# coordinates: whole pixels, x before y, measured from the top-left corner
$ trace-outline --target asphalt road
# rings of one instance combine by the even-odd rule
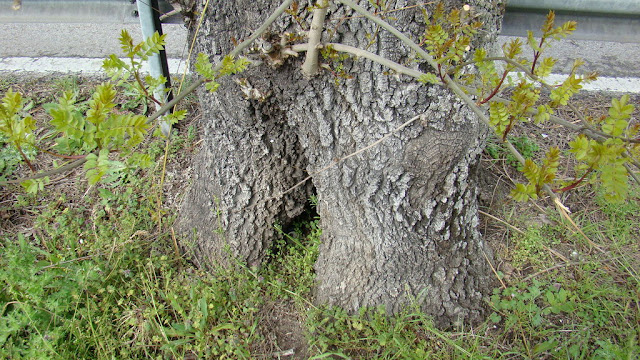
[[[140,25],[133,23],[124,24],[110,23],[47,23],[43,24],[23,23],[0,23],[0,73],[34,72],[89,73],[99,72],[102,59],[108,55],[121,53],[118,39],[121,29],[127,29],[137,40],[141,39]],[[640,43],[629,43],[606,41],[594,41],[570,39],[562,41],[547,54],[562,60],[556,65],[557,72],[564,73],[570,71],[574,58],[582,58],[585,62],[584,71],[598,71],[602,78],[601,83],[591,86],[596,90],[640,92]],[[163,30],[167,35],[167,54],[170,61],[170,71],[177,74],[184,69],[184,60],[188,51],[187,30],[182,24],[163,24]],[[500,36],[500,43],[506,42],[514,37]]]

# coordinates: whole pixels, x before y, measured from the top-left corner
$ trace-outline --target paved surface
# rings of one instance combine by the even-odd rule
[[[121,29],[127,29],[134,38],[140,41],[140,27],[136,24],[93,24],[81,23],[73,24],[51,23],[47,24],[15,23],[13,24],[0,24],[0,73],[32,71],[39,72],[82,73],[88,74],[98,72],[103,58],[113,53],[120,54],[118,39]],[[590,85],[590,89],[631,92],[640,93],[640,43],[628,43],[604,41],[590,41],[571,39],[560,42],[559,46],[549,51],[549,55],[563,60],[556,65],[557,72],[568,73],[575,58],[583,58],[585,62],[584,71],[598,71],[601,75],[600,82]],[[187,31],[182,24],[163,24],[163,30],[167,35],[167,52],[172,73],[182,72],[188,48]],[[499,39],[503,44],[515,37],[503,36]]]
[[[581,68],[583,73],[595,71],[599,73],[599,78],[596,82],[585,85],[584,90],[600,90],[620,92],[640,93],[640,47],[640,43],[628,43],[605,41],[595,41],[571,39],[558,41],[557,45],[547,50],[545,55],[558,59],[553,71],[559,74],[570,74],[575,59],[581,58],[585,63]],[[503,45],[517,38],[513,36],[499,36],[499,44]],[[552,76],[550,80],[559,80],[562,76]],[[523,56],[533,57],[529,52],[524,52]],[[520,38],[525,43],[527,38]]]
[[[101,24],[83,23],[47,23],[43,24],[23,23],[12,23],[6,24],[0,23],[0,57],[64,57],[97,58],[105,57],[114,53],[121,53],[120,49],[119,38],[121,30],[126,29],[136,41],[142,41],[140,24],[128,24],[106,23]],[[187,41],[187,29],[181,24],[163,24],[163,33],[167,34],[168,43],[166,49],[168,57],[177,58],[182,57]]]
[[[118,39],[122,30],[126,29],[136,41],[142,41],[140,26],[136,24],[119,24],[107,23],[101,24],[79,23],[72,24],[54,23],[43,24],[22,23],[0,24],[0,72],[37,71],[71,73],[98,73],[103,59],[111,54],[121,55],[120,45]],[[187,52],[187,29],[181,24],[164,24],[163,31],[167,36],[166,52],[170,62],[171,71],[175,73],[182,71]],[[182,67],[178,68],[179,63]]]

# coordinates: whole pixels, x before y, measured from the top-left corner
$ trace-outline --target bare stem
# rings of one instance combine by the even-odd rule
[[[535,70],[536,64],[541,54],[541,50],[538,50],[534,51],[534,59],[532,63],[531,72],[533,73]],[[538,47],[541,49],[544,44],[545,38],[545,36],[543,35],[540,40]]]
[[[494,97],[500,90],[503,84],[505,79],[506,79],[509,72],[505,70],[499,82],[492,92],[483,100],[481,100],[478,104],[482,105],[486,103]]]
[[[371,60],[397,72],[403,74],[419,79],[424,73],[404,66],[381,56],[352,46],[336,43],[323,44],[328,47],[330,47],[336,51],[348,53],[353,55]],[[310,44],[306,43],[304,44],[297,44],[292,46],[291,49],[296,52],[308,51]],[[322,48],[322,46],[316,46],[316,48]]]
[[[156,99],[153,95],[149,94],[149,93],[146,88],[139,75],[139,71],[133,71],[134,77],[140,88],[143,92],[145,97],[153,102],[159,106],[163,105],[162,104],[161,102]]]
[[[36,171],[34,166],[31,163],[27,157],[24,153],[20,145],[16,142],[14,144],[16,148],[21,156],[32,172],[34,172]]]
[[[283,13],[290,7],[294,0],[285,0],[257,30],[252,35],[237,46],[228,54],[232,57],[236,57],[246,48],[265,32],[270,25]],[[205,82],[205,79],[200,78],[193,83],[193,84],[176,96],[171,101],[167,103],[150,116],[148,117],[147,122],[151,122],[161,116],[174,106],[185,97],[196,89]],[[213,71],[217,71],[221,68],[222,64],[220,63],[213,67]]]
[[[345,5],[350,7],[359,13],[372,21],[391,33],[408,46],[424,59],[427,63],[435,69],[438,69],[438,64],[435,59],[417,44],[391,25],[379,18],[375,16],[351,0],[337,0]],[[491,127],[490,122],[485,110],[476,104],[461,87],[445,72],[441,78],[447,88],[456,94],[478,117],[486,126]],[[524,165],[525,159],[519,152],[510,142],[505,140],[503,142],[511,153]],[[547,194],[551,197],[556,204],[565,208],[562,204],[560,200],[548,185],[544,185],[543,188]]]
[[[14,180],[0,181],[0,186],[3,186],[11,184],[18,184],[24,181],[29,180],[37,179],[47,177],[45,176],[50,176],[69,171],[80,166],[86,162],[86,157],[79,159],[58,168],[57,168],[27,177]]]
[[[307,77],[311,77],[317,74],[319,70],[318,59],[319,56],[317,47],[320,43],[325,20],[328,9],[328,1],[326,0],[319,1],[315,10],[314,11],[312,21],[308,35],[309,39],[309,46],[307,49],[305,61],[302,66],[302,72]]]

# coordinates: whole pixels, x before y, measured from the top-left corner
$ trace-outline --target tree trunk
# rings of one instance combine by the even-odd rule
[[[202,258],[219,257],[228,243],[231,253],[252,264],[259,264],[274,235],[274,222],[285,223],[301,212],[310,190],[304,186],[282,197],[277,196],[303,178],[376,141],[416,115],[421,118],[378,145],[313,176],[324,237],[317,262],[316,302],[340,306],[352,312],[363,306],[383,305],[392,313],[414,300],[442,324],[450,324],[462,319],[472,320],[481,314],[482,298],[489,288],[490,274],[487,259],[491,253],[477,231],[476,170],[486,131],[469,111],[444,89],[387,74],[384,67],[366,60],[349,59],[329,66],[341,66],[352,79],[340,79],[327,70],[308,80],[300,73],[301,60],[289,59],[275,69],[267,62],[240,75],[267,99],[243,99],[238,84],[227,80],[216,94],[199,93],[205,118],[205,142],[196,162],[196,178],[184,204],[179,224],[183,230],[197,229],[196,242]],[[223,55],[233,47],[231,40],[246,38],[278,4],[270,0],[238,0],[211,3],[203,27],[197,35],[198,50],[213,55]],[[345,8],[332,3],[323,40],[342,43],[365,49],[400,63],[411,64],[413,57],[397,39]],[[414,8],[393,12],[392,24],[416,40],[423,30],[422,13]],[[499,20],[497,5],[477,0],[473,11],[486,22],[487,36],[479,41],[481,45],[494,38]],[[267,41],[286,31],[300,32],[296,21],[287,15],[274,25]],[[386,1],[389,10],[414,5],[415,1]]]

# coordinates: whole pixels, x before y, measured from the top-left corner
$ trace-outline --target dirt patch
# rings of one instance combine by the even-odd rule
[[[302,360],[308,358],[307,343],[305,336],[306,329],[303,316],[293,301],[282,299],[267,301],[262,307],[258,315],[262,319],[258,330],[265,341],[259,344],[252,351],[258,358],[267,359],[291,359]]]

